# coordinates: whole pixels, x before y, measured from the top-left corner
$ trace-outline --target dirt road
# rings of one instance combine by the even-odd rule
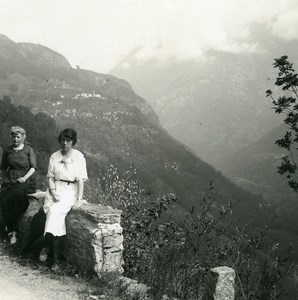
[[[88,289],[86,284],[82,280],[65,276],[59,276],[48,271],[45,272],[44,268],[37,268],[35,269],[30,266],[22,265],[17,262],[16,258],[10,257],[3,250],[3,246],[0,245],[0,300],[35,300],[39,299],[44,300],[61,299],[65,300],[90,299],[88,296]]]

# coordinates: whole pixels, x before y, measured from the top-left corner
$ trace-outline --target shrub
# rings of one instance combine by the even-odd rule
[[[291,261],[276,255],[277,245],[264,250],[263,240],[269,230],[270,226],[254,234],[247,234],[250,223],[239,229],[234,223],[232,216],[233,203],[229,203],[226,208],[218,205],[212,181],[196,206],[189,211],[182,211],[176,202],[177,198],[174,194],[165,194],[154,200],[150,199],[139,186],[139,182],[133,178],[136,173],[134,166],[121,175],[116,167],[112,166],[102,171],[102,177],[98,179],[101,183],[101,191],[105,203],[123,210],[122,223],[124,238],[124,249],[125,275],[138,280],[150,286],[153,299],[161,299],[165,293],[171,298],[176,297],[180,299],[212,299],[215,285],[215,279],[211,274],[210,269],[217,266],[228,266],[234,269],[237,275],[236,280],[236,293],[237,299],[281,299],[285,293],[283,286],[283,281],[290,272]]]

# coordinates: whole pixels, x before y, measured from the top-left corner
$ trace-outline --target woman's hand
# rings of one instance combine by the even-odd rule
[[[57,194],[56,190],[52,189],[51,192],[52,198],[53,196],[53,201],[55,202],[59,202],[60,201],[60,197],[58,193]]]
[[[33,168],[30,168],[28,172],[26,172],[28,173],[16,180],[21,183],[27,182],[26,181],[27,179],[32,176],[35,172],[35,168],[31,167]]]
[[[76,198],[76,201],[74,205],[73,204],[73,209],[78,209],[84,204],[85,204],[89,203],[85,200],[81,198]]]
[[[25,177],[21,177],[16,180],[20,183],[22,183],[26,182],[26,178]]]

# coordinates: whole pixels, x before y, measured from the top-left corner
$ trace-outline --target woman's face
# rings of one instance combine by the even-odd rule
[[[62,152],[66,153],[67,152],[71,149],[72,149],[73,145],[73,141],[69,138],[62,137],[60,140],[60,143]]]
[[[21,146],[19,145],[24,144],[25,136],[23,134],[19,133],[13,133],[12,135],[11,133],[11,138],[13,146],[16,147]]]

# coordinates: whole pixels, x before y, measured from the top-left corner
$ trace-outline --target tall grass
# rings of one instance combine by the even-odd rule
[[[153,299],[161,299],[165,293],[171,298],[188,299],[212,299],[216,280],[209,270],[217,266],[228,266],[234,269],[236,273],[235,295],[237,299],[287,299],[284,283],[291,270],[291,261],[288,256],[281,257],[276,254],[277,245],[264,249],[263,240],[270,228],[270,224],[260,231],[248,234],[248,229],[252,224],[247,224],[241,228],[236,226],[232,217],[233,204],[229,203],[225,207],[218,204],[212,181],[198,201],[197,206],[188,211],[182,210],[177,203],[177,197],[173,194],[165,194],[154,200],[150,199],[135,178],[136,171],[134,167],[121,174],[117,167],[111,166],[103,171],[97,183],[97,190],[103,200],[103,204],[110,205],[123,211],[122,218],[122,225],[124,232],[124,249],[125,275],[147,284],[151,289]]]

